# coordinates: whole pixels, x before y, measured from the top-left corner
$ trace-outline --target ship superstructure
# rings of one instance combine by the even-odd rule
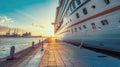
[[[120,48],[119,50],[120,44],[120,0],[59,0],[59,6],[57,8],[55,21],[54,25],[55,29],[55,37],[60,40],[69,42],[73,43],[77,43],[77,44],[89,47],[92,47],[101,49],[105,49],[107,50],[120,52]]]

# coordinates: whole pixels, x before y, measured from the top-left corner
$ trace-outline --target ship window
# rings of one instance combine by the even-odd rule
[[[83,27],[85,30],[87,28],[84,24]]]
[[[73,9],[77,8],[76,7],[75,2],[72,3]]]
[[[95,23],[91,23],[93,29],[96,30],[97,29]]]
[[[68,13],[69,16],[69,13],[71,13],[71,10],[69,6]]]
[[[108,0],[104,0],[106,4],[109,4],[111,2]]]
[[[66,18],[68,15],[68,10],[66,13]]]
[[[108,25],[109,24],[107,20],[102,20],[101,23],[103,25]]]
[[[118,21],[119,22],[120,24],[120,21]]]
[[[69,30],[66,31],[69,32]]]
[[[80,17],[78,13],[76,13],[76,17],[79,18]]]
[[[69,25],[69,20],[68,23]]]
[[[77,28],[75,28],[75,32],[77,32]]]
[[[83,12],[85,16],[87,13],[88,13],[86,8],[83,8]]]
[[[70,30],[69,31],[70,33]]]
[[[80,1],[80,0],[76,0],[78,6],[81,2]]]
[[[73,34],[73,29],[71,29],[71,30]]]
[[[80,30],[82,30],[80,26],[79,29]]]
[[[90,6],[94,9],[97,7],[94,5]]]
[[[71,22],[72,22],[71,18],[70,21]]]
[[[72,12],[73,11],[72,4],[70,7],[70,11]]]

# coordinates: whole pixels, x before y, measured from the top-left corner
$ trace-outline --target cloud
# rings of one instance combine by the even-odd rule
[[[32,23],[31,25],[34,27],[40,28],[44,28],[44,26],[38,24]]]
[[[15,22],[10,18],[9,18],[6,16],[0,16],[0,24],[8,23]]]
[[[4,26],[0,26],[0,31],[5,31],[11,28]]]
[[[11,34],[13,33],[15,29],[17,29],[19,34],[23,34],[22,33],[27,31],[19,28],[13,28],[5,26],[1,26],[0,24],[0,35],[5,35],[7,31],[8,33],[9,29]]]

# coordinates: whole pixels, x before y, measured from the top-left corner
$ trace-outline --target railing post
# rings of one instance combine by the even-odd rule
[[[41,51],[44,51],[43,44],[43,40],[42,38],[41,45]]]
[[[10,52],[10,56],[6,59],[9,60],[13,60],[14,58],[15,50],[15,46],[11,46]]]
[[[34,40],[32,43],[32,48],[34,48]]]
[[[39,45],[41,42],[41,40],[39,40]]]

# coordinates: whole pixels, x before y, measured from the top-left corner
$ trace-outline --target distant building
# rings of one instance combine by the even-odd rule
[[[10,36],[10,32],[9,34],[7,31],[6,36]]]
[[[23,33],[22,37],[32,37],[31,34],[31,32],[25,32],[27,33]]]

